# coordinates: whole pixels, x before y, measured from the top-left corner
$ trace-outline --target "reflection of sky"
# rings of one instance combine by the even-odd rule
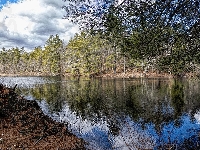
[[[110,144],[109,146],[109,141],[107,131],[109,130],[107,126],[107,123],[103,121],[101,122],[95,123],[87,120],[83,120],[82,118],[78,116],[73,112],[69,109],[68,105],[63,106],[64,109],[60,112],[56,114],[49,114],[48,105],[45,101],[41,101],[39,104],[41,107],[44,113],[49,115],[55,120],[61,122],[67,123],[67,125],[69,129],[70,130],[79,137],[83,138],[86,142],[89,142],[88,148],[90,149],[93,148],[98,149],[102,149],[102,150],[106,148],[107,149],[111,148]]]
[[[60,112],[56,114],[51,114],[50,116],[55,120],[62,122],[67,122],[69,128],[73,133],[82,138],[87,142],[90,144],[86,147],[89,149],[96,149],[100,150],[109,149],[128,149],[127,144],[131,146],[132,145],[137,146],[143,148],[149,148],[151,144],[149,138],[148,134],[143,131],[138,128],[134,122],[128,122],[126,126],[122,125],[119,135],[115,136],[110,134],[107,121],[103,121],[103,120],[96,123],[93,122],[89,120],[84,120],[69,109],[68,105],[66,105],[62,108],[65,108]],[[45,101],[41,101],[39,104],[42,108],[46,115],[50,113],[48,110],[48,105]],[[130,119],[126,119],[125,121],[131,121]],[[142,141],[145,141],[142,146]],[[127,127],[128,124],[129,127]]]
[[[188,115],[184,115],[178,120],[180,123],[181,124],[176,126],[176,122],[173,121],[167,124],[163,124],[160,132],[160,136],[156,133],[154,125],[151,124],[147,125],[147,129],[146,129],[155,139],[156,137],[157,145],[163,145],[167,143],[175,143],[179,145],[181,145],[184,141],[184,140],[188,139],[193,136],[197,136],[198,132],[200,128],[200,125],[195,121],[191,121],[190,116]]]
[[[195,117],[196,121],[191,121],[190,116],[186,114],[181,116],[178,121],[179,123],[172,121],[167,124],[161,124],[160,134],[158,135],[155,128],[155,125],[150,123],[145,125],[145,128],[142,128],[142,125],[137,122],[134,122],[129,116],[121,117],[121,118],[113,114],[113,117],[117,118],[119,124],[120,132],[116,135],[112,135],[109,129],[109,122],[105,118],[100,121],[96,122],[89,120],[85,119],[85,120],[81,117],[76,115],[76,113],[71,111],[67,104],[63,106],[62,112],[51,114],[50,115],[49,106],[44,100],[39,103],[45,114],[47,114],[55,120],[66,123],[68,127],[73,133],[82,138],[89,143],[86,148],[91,149],[101,150],[108,149],[125,150],[131,148],[132,150],[137,149],[151,149],[155,146],[163,145],[169,142],[173,143],[180,144],[185,140],[193,136],[197,137],[197,134],[200,130],[200,112],[196,113],[194,117]],[[49,81],[41,77],[29,77],[31,78],[23,77],[5,77],[0,79],[0,81],[9,86],[14,86],[17,82],[19,87],[26,85],[28,87],[35,84],[40,84],[49,83]],[[165,109],[161,110],[163,114],[173,115],[173,109],[169,106],[165,106],[161,107]],[[27,99],[35,99],[33,97]],[[142,118],[141,120],[138,122],[142,122]]]
[[[21,87],[26,88],[30,87],[36,84],[40,84],[49,83],[49,81],[42,77],[0,77],[0,83],[1,83],[9,87],[14,87],[17,83],[17,87]]]
[[[192,136],[196,136],[197,132],[200,128],[200,124],[195,121],[191,121],[189,115],[183,115],[180,119],[180,125],[178,126],[175,125],[175,122],[171,122],[167,124],[163,124],[161,129],[160,136],[156,133],[155,124],[146,124],[145,129],[142,128],[141,125],[136,122],[132,121],[131,117],[126,116],[125,118],[121,118],[120,122],[121,128],[120,126],[120,131],[118,135],[112,135],[109,130],[107,121],[102,121],[95,123],[89,120],[84,120],[80,117],[70,110],[68,105],[65,105],[63,111],[56,114],[51,114],[50,116],[54,119],[58,121],[68,123],[68,127],[73,133],[82,138],[90,144],[86,147],[89,149],[96,149],[101,150],[108,149],[125,150],[130,148],[134,150],[141,149],[153,149],[153,147],[166,144],[167,143],[173,143],[180,144],[186,139]],[[49,115],[48,105],[45,101],[40,101],[40,105],[45,113]]]

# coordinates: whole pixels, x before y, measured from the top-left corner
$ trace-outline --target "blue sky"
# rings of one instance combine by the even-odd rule
[[[14,3],[18,1],[19,0],[0,0],[0,10],[3,6],[4,5],[9,2],[10,3]]]
[[[41,46],[43,47],[46,41],[50,35],[54,35],[58,34],[62,40],[66,43],[75,33],[79,32],[78,26],[73,24],[66,19],[62,19],[66,12],[61,7],[67,4],[61,0],[11,0],[7,1],[3,0],[0,0],[0,51],[4,47],[7,49],[14,47],[20,47],[18,48],[24,47],[27,51],[33,50],[36,46]]]

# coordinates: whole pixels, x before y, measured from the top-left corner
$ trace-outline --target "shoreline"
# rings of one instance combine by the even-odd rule
[[[96,74],[98,73],[93,74],[76,76],[72,75],[74,74],[66,73],[62,75],[50,74],[42,74],[34,73],[26,74],[28,73],[20,74],[6,74],[0,73],[0,77],[45,77],[54,76],[71,77],[83,77],[96,78],[94,77],[101,78],[134,78],[166,78],[171,79],[175,78],[174,76],[168,73],[152,73],[146,72],[148,73],[136,72],[129,72],[125,73],[123,72],[119,72],[115,74],[113,73],[102,73]],[[187,73],[181,78],[193,78],[197,76],[193,73]]]
[[[64,123],[60,123],[55,121],[51,118],[43,113],[37,102],[33,100],[29,100],[25,99],[14,92],[16,86],[13,88],[8,88],[1,84],[0,85],[0,149],[59,149],[76,149],[85,150],[85,144],[86,144],[84,140],[71,133],[65,125]]]

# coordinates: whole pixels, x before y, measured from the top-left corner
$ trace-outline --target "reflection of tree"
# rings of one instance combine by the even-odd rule
[[[50,112],[51,111],[57,112],[61,111],[63,103],[63,102],[65,98],[66,97],[62,96],[62,84],[58,83],[46,83],[48,84],[44,84],[40,85],[42,84],[35,85],[35,88],[31,89],[31,93],[33,97],[37,100],[46,100],[46,101],[49,105]]]
[[[155,125],[155,128],[158,134],[162,129],[162,125],[165,124],[166,124],[173,120],[173,118],[171,114],[169,103],[170,96],[169,93],[169,85],[168,83],[169,81],[159,79],[157,80],[149,80],[143,81],[145,85],[146,86],[141,85],[141,88],[136,90],[134,91],[135,95],[136,101],[140,103],[140,110],[138,113],[139,116],[138,116],[141,121],[142,126],[145,128],[146,124],[148,124],[150,123]]]
[[[97,118],[101,118],[101,114],[100,111],[103,110],[103,104],[104,106],[102,99],[102,94],[100,86],[101,86],[101,82],[95,81],[89,81],[91,80],[85,81],[80,81],[82,80],[71,83],[70,87],[68,87],[70,92],[68,92],[66,93],[71,110],[77,113],[77,115],[79,115],[83,117],[88,119],[91,118],[95,118],[95,115]]]
[[[120,131],[120,123],[117,119],[117,117],[116,119],[113,115],[113,117],[108,117],[107,121],[109,129],[113,136],[114,135],[119,135]]]
[[[135,87],[134,85],[129,87],[128,86],[127,94],[125,102],[126,104],[127,109],[128,107],[128,112],[134,119],[134,120],[138,118],[140,113],[142,112],[142,108],[140,104],[140,100],[138,98],[138,94],[136,93],[139,93],[137,84]]]
[[[167,106],[167,102],[163,100],[166,95],[166,89],[167,87],[164,82],[153,83],[156,81],[145,81],[145,83],[138,81],[131,82],[127,81],[125,89],[124,88],[124,81],[116,80],[94,80],[71,80],[63,85],[61,82],[50,83],[38,86],[32,90],[32,95],[37,99],[45,99],[50,106],[50,110],[59,111],[62,107],[63,98],[65,99],[69,105],[70,109],[77,114],[77,115],[89,120],[95,121],[95,122],[105,118],[108,124],[110,129],[113,133],[117,133],[119,129],[119,124],[117,120],[118,119],[112,116],[119,116],[123,114],[129,115],[132,119],[136,121],[142,118],[146,123],[152,122],[156,125],[166,121],[171,120],[170,115],[163,114],[163,107]],[[161,87],[158,89],[156,84],[157,84]],[[153,93],[152,95],[148,93]],[[155,84],[155,86],[151,85]]]
[[[199,93],[200,87],[196,87],[196,83],[185,82],[189,84],[187,85],[176,80],[171,87],[168,80],[142,80],[144,81],[136,80],[107,80],[101,79],[81,80],[71,79],[64,82],[56,82],[64,79],[51,79],[50,83],[35,86],[35,87],[31,89],[31,94],[37,99],[44,99],[48,102],[50,110],[58,111],[62,108],[64,100],[68,104],[72,112],[73,112],[84,119],[99,123],[105,120],[112,135],[121,135],[121,129],[124,127],[127,120],[121,119],[124,117],[130,117],[132,122],[141,123],[145,130],[147,124],[153,124],[157,133],[161,138],[158,140],[162,140],[164,127],[173,123],[173,127],[176,131],[176,127],[181,125],[181,121],[180,117],[183,111],[188,112],[188,110],[192,110],[193,117],[199,108]]]
[[[172,86],[171,93],[171,97],[172,105],[174,109],[174,113],[175,113],[174,115],[176,119],[179,115],[180,117],[184,106],[184,96],[183,85],[179,80],[175,80],[174,84]]]
[[[116,117],[114,117],[116,113],[120,112],[118,104],[118,97],[119,93],[117,91],[117,85],[116,80],[112,80],[109,82],[104,82],[101,80],[92,80],[84,81],[80,80],[79,82],[74,82],[71,86],[69,91],[67,94],[69,105],[72,111],[76,112],[76,114],[81,116],[81,117],[85,119],[94,121],[95,122],[102,121],[102,119],[108,123],[108,127],[110,128],[110,132],[112,132],[112,134],[118,134],[120,129],[119,126],[119,122],[118,122]]]
[[[189,111],[190,109],[191,119],[193,119],[193,121],[196,120],[194,116],[196,116],[194,115],[200,112],[200,85],[200,84],[199,80],[191,80],[187,82],[186,86],[183,86],[187,88],[186,89],[185,91],[187,91],[185,95],[184,94],[186,101],[187,99],[186,103],[186,107],[188,108]]]

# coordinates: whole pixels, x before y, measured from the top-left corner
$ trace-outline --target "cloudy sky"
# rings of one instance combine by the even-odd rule
[[[0,0],[0,50],[4,47],[7,49],[13,47],[25,47],[25,49],[29,51],[33,49],[38,46],[44,46],[45,42],[49,37],[50,35],[54,35],[58,34],[62,40],[66,42],[76,33],[78,32],[78,26],[74,25],[67,20],[62,18],[66,12],[60,7],[67,4],[60,0],[8,0],[10,1],[4,0]]]

